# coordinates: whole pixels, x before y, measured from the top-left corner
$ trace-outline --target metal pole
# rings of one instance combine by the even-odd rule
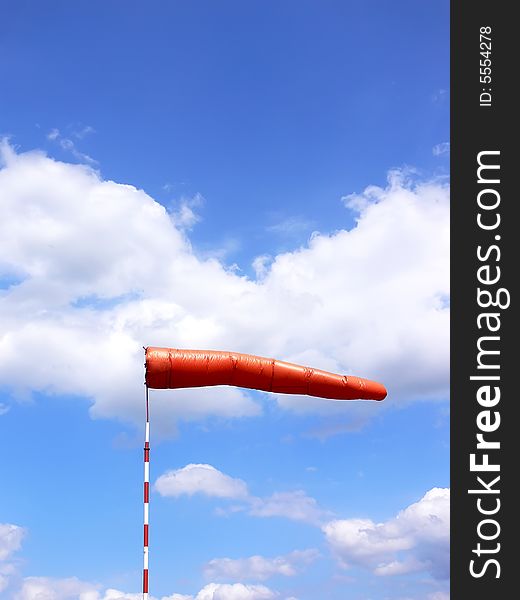
[[[143,600],[148,600],[148,577],[149,531],[149,453],[150,449],[149,440],[150,429],[149,416],[148,386],[146,386],[146,417],[145,432],[144,455],[144,546],[143,579]]]

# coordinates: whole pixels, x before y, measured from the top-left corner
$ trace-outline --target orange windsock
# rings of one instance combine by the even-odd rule
[[[146,384],[149,388],[158,389],[198,387],[221,385],[228,385],[276,393],[299,394],[331,399],[343,400],[362,399],[383,400],[387,394],[385,387],[379,383],[353,376],[341,375],[268,358],[232,352],[205,350],[194,350],[146,347]]]

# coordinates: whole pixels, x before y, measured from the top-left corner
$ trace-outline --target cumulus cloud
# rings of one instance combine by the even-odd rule
[[[89,166],[62,163],[36,151],[18,154],[4,142],[0,175],[0,275],[13,283],[0,291],[0,381],[20,396],[34,390],[52,394],[70,394],[92,399],[92,416],[141,422],[143,345],[223,349],[256,353],[383,381],[390,390],[387,404],[445,395],[448,381],[448,188],[440,182],[415,183],[393,173],[386,188],[370,187],[360,195],[346,197],[345,204],[358,217],[354,227],[329,234],[314,234],[306,247],[255,262],[260,278],[251,281],[217,259],[196,257],[184,229],[166,209],[136,187],[105,180]],[[167,434],[177,419],[248,417],[262,413],[259,405],[240,389],[224,388],[157,392],[154,396],[155,421]],[[278,405],[289,410],[332,413],[352,411],[352,405],[279,395]],[[193,218],[187,213],[183,217],[185,225]]]
[[[24,579],[20,589],[14,595],[14,600],[100,600],[99,587],[93,584],[82,581],[75,577],[60,579],[41,577],[28,577]]]
[[[234,559],[228,558],[217,558],[210,561],[204,566],[204,575],[210,579],[225,579],[238,581],[249,580],[262,581],[276,575],[280,575],[292,577],[298,574],[303,567],[315,561],[320,553],[314,549],[299,551],[294,551],[285,555],[270,558],[257,555],[245,558]]]
[[[5,560],[11,556],[15,552],[20,549],[22,541],[25,535],[25,531],[23,528],[13,524],[5,523],[0,523],[0,560]]]
[[[141,600],[142,593],[128,593],[110,588],[102,591],[100,585],[82,581],[75,577],[61,579],[42,577],[28,577],[23,580],[21,587],[14,595],[14,600]],[[195,596],[175,593],[163,597],[159,600],[269,600],[280,597],[277,593],[262,585],[254,585],[214,583],[210,583],[200,590]],[[158,597],[150,596],[150,600],[158,600]]]
[[[394,518],[382,523],[376,523],[369,519],[355,519],[335,520],[324,525],[322,529],[333,552],[342,567],[359,566],[370,570],[375,574],[381,576],[398,575],[412,572],[429,571],[436,579],[447,579],[449,575],[449,534],[450,512],[449,501],[450,493],[449,489],[433,488],[426,493],[421,500],[407,507]]]
[[[142,600],[142,593],[130,593],[111,588],[103,590],[101,585],[83,581],[75,577],[63,578],[35,577],[26,577],[21,583],[20,587],[14,594],[14,600]],[[194,596],[174,593],[168,596],[162,596],[160,600],[195,600]],[[150,596],[150,600],[159,600],[156,596]]]
[[[237,500],[242,502],[227,508],[221,508],[217,514],[226,515],[230,513],[246,511],[250,515],[258,517],[282,517],[317,525],[322,524],[325,519],[330,518],[331,513],[321,508],[315,499],[309,496],[302,490],[298,490],[274,493],[268,497],[256,497],[250,493],[245,482],[240,479],[233,478],[223,473],[211,465],[205,464],[190,464],[179,469],[166,472],[157,479],[154,487],[163,496],[177,497],[183,495],[192,495],[198,493],[211,497]]]
[[[23,539],[26,535],[26,531],[22,527],[8,523],[0,523],[0,592],[6,589],[12,576],[16,571],[16,567],[12,557],[21,547]]]
[[[192,495],[197,493],[220,498],[231,498],[238,499],[248,497],[247,485],[241,480],[230,477],[209,464],[189,464],[182,468],[170,471],[160,476],[155,483],[156,490],[163,496],[169,496]]]
[[[265,254],[255,257],[252,263],[252,266],[255,272],[257,279],[260,280],[264,278],[268,274],[269,270],[269,264],[272,260],[272,256]]]
[[[103,590],[101,585],[83,581],[75,577],[63,578],[37,577],[26,577],[22,581],[18,590],[14,592],[13,600],[142,600],[142,593],[130,593],[111,588]],[[174,593],[163,597],[149,596],[150,600],[196,600],[195,596]]]
[[[231,584],[224,584],[212,583],[202,588],[195,598],[195,600],[270,600],[278,597],[278,594],[265,586],[261,585],[247,585],[239,583]]]

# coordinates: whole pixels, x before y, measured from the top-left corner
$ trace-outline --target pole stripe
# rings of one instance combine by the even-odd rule
[[[144,513],[143,517],[144,522],[143,537],[143,600],[148,600],[148,582],[149,536],[149,457],[150,452],[149,437],[150,433],[149,420],[149,399],[148,388],[146,385],[146,416],[145,431],[144,454]]]

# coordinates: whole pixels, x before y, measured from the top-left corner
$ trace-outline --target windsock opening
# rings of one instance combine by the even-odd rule
[[[145,381],[148,388],[157,389],[172,389],[221,385],[227,385],[277,393],[305,395],[337,400],[383,400],[387,394],[386,387],[377,382],[350,375],[342,375],[308,367],[254,355],[222,351],[177,349],[169,348],[149,347],[144,350],[146,354],[145,365],[146,370]]]

